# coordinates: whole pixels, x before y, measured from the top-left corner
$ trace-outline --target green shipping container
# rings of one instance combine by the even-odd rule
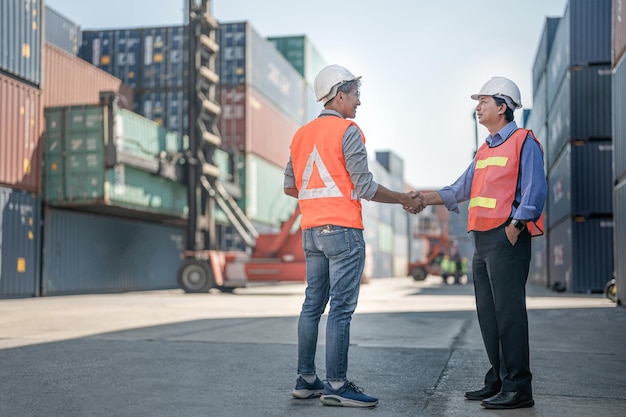
[[[109,127],[106,109],[100,106],[74,106],[46,109],[46,127],[43,157],[44,165],[43,192],[45,201],[50,205],[98,208],[112,207],[185,219],[188,213],[186,187],[179,183],[128,165],[119,164],[108,168],[105,163],[106,140]],[[122,109],[117,109],[114,118],[116,148],[140,158],[155,160],[157,153],[178,150],[180,142],[176,134],[172,134],[157,126],[154,122]]]

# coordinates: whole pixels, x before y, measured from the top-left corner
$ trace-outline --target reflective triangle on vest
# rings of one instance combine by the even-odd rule
[[[302,200],[327,197],[341,197],[343,196],[339,188],[328,171],[315,144],[312,151],[309,156],[303,172],[302,183],[298,196],[298,198]],[[324,185],[323,187],[309,188],[309,183],[314,173],[315,167],[317,168],[317,172]]]

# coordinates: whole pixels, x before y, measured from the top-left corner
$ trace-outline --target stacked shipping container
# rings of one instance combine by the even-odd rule
[[[40,138],[43,127],[43,117],[40,86],[42,79],[42,46],[43,42],[42,23],[42,0],[3,0],[0,18],[0,296],[14,297],[39,295],[39,245],[41,241],[40,228],[40,201],[37,195],[41,189],[41,175]]]
[[[612,69],[613,88],[612,93],[612,111],[614,116],[612,120],[612,131],[614,148],[613,153],[613,197],[614,231],[613,237],[614,245],[614,258],[615,262],[614,275],[617,282],[618,294],[618,302],[623,305],[626,301],[626,117],[626,68],[626,4],[624,0],[613,0],[612,5]]]
[[[548,259],[548,265],[540,262],[533,266],[532,277],[547,270],[546,284],[556,289],[565,289],[576,292],[600,292],[611,277],[613,219],[611,169],[613,150],[611,123],[610,31],[611,9],[610,0],[594,1],[570,0],[563,17],[559,19],[547,19],[533,68],[534,107],[526,126],[537,132],[544,147],[548,185],[546,207],[547,243],[534,245],[533,254],[538,259]]]

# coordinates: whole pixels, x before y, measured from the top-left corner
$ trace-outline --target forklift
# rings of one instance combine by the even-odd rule
[[[189,209],[183,258],[177,273],[177,283],[186,293],[205,293],[214,288],[227,292],[252,282],[306,282],[306,272],[301,231],[299,225],[300,213],[298,209],[283,223],[277,233],[260,234],[238,205],[235,199],[242,194],[238,182],[225,180],[226,175],[214,163],[214,154],[220,149],[221,139],[217,123],[222,109],[217,101],[219,76],[216,71],[216,61],[219,48],[217,37],[218,23],[210,13],[210,0],[188,0],[189,78],[189,145],[185,157],[185,179],[188,186],[188,201]],[[215,215],[217,207],[223,212],[246,246],[244,250],[225,250],[218,245]]]

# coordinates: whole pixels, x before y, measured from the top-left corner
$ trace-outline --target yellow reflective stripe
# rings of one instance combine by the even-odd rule
[[[476,161],[476,165],[475,169],[480,169],[485,168],[489,166],[502,166],[502,167],[506,166],[508,159],[508,157],[488,157],[488,158],[481,160]]]
[[[481,207],[493,209],[496,207],[496,199],[494,198],[482,197],[473,197],[475,198],[471,198],[469,204],[469,208],[476,207]]]

